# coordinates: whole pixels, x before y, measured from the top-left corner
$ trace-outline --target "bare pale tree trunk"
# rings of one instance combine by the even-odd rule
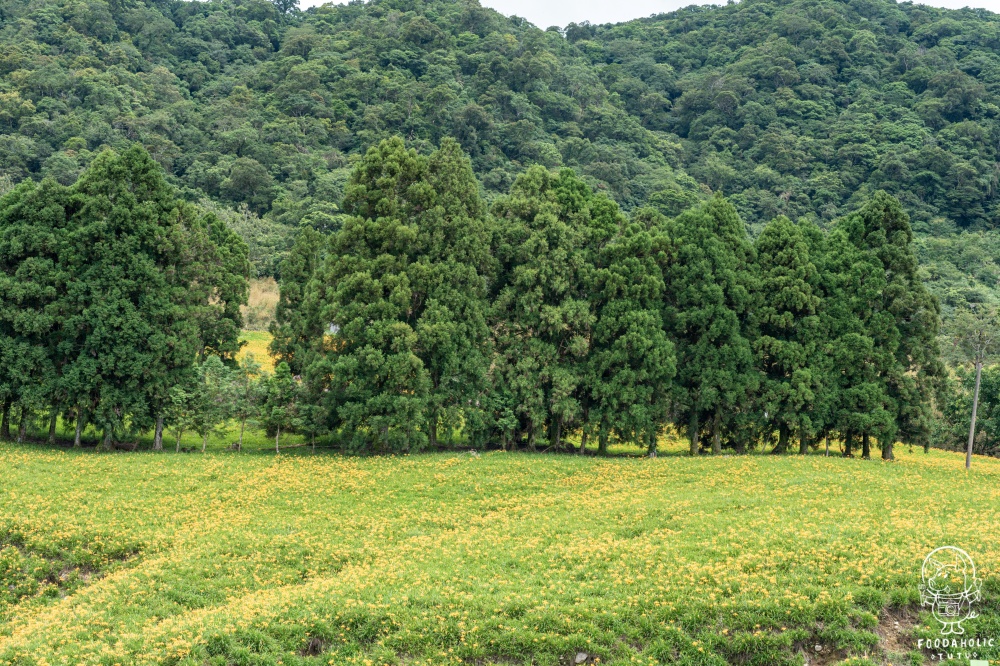
[[[164,419],[161,415],[156,420],[154,435],[153,451],[163,451],[163,441]]]
[[[981,381],[981,374],[983,362],[977,359],[976,368],[976,376],[972,414],[966,456],[966,469],[971,469],[971,459],[975,434],[979,396]]]
[[[207,447],[207,443],[209,435],[206,431],[203,437],[203,442],[201,450],[202,453],[205,453]]]
[[[181,449],[181,442],[183,433],[183,429],[179,429],[178,432],[176,442],[176,453],[180,453]]]
[[[825,438],[825,443],[826,447],[825,456],[829,458],[830,450],[830,444],[831,436],[829,432],[827,432]]]
[[[689,425],[690,455],[693,456],[698,456],[700,446],[699,439],[699,426],[697,410],[693,408],[690,419]]]
[[[721,410],[717,405],[713,421],[713,447],[712,449],[713,455],[721,455],[722,451],[721,444]]]
[[[312,454],[315,454],[315,444],[316,438],[315,433],[311,433],[311,444]]]
[[[656,458],[658,445],[657,436],[657,430],[655,426],[651,426],[647,435],[648,441],[647,449],[649,458]]]
[[[49,445],[54,445],[56,438],[56,430],[58,414],[58,410],[54,407],[51,411],[50,415],[47,441]]]
[[[75,427],[74,444],[74,448],[78,448],[82,446],[82,434],[85,421],[85,414],[82,408],[79,408],[77,414]]]
[[[275,443],[276,451],[276,453],[280,453],[280,445],[279,447],[280,441],[280,426],[277,427]]]
[[[579,451],[579,455],[585,455],[588,436],[588,429],[586,425],[582,428],[581,441]]]

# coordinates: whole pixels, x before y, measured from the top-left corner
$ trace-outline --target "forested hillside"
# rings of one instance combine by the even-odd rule
[[[49,175],[71,184],[100,148],[141,141],[186,195],[244,211],[227,219],[249,242],[258,272],[273,273],[297,225],[334,229],[352,159],[383,138],[399,134],[426,153],[449,135],[469,154],[488,200],[508,191],[516,176],[532,164],[573,167],[594,189],[605,191],[628,211],[648,203],[673,216],[713,191],[727,194],[755,233],[777,213],[829,223],[881,188],[900,198],[921,240],[922,263],[946,309],[958,301],[991,298],[999,275],[1000,244],[993,234],[959,239],[958,229],[992,230],[997,212],[997,153],[1000,146],[1000,16],[981,10],[949,11],[882,0],[749,0],[718,8],[695,8],[615,26],[570,25],[562,32],[502,16],[470,0],[382,0],[298,11],[293,2],[256,0],[189,2],[122,0],[7,0],[0,5],[0,171],[12,182]]]

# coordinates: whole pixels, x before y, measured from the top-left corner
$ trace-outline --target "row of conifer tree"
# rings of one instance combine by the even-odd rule
[[[859,202],[857,211],[824,230],[809,220],[774,219],[753,240],[732,205],[717,195],[671,220],[650,208],[626,213],[570,170],[526,169],[506,195],[487,204],[459,144],[447,139],[430,155],[420,155],[397,137],[372,147],[356,166],[345,192],[343,226],[330,234],[303,227],[281,270],[281,289],[272,346],[280,368],[263,425],[331,436],[352,451],[414,451],[447,443],[486,447],[568,450],[595,442],[603,452],[611,441],[635,442],[655,454],[658,439],[671,425],[689,436],[691,452],[798,447],[804,453],[825,438],[838,437],[850,454],[859,440],[866,457],[874,440],[891,459],[893,441],[928,444],[934,388],[943,371],[935,343],[940,311],[918,277],[909,221],[897,200],[880,191]],[[197,422],[190,401],[209,376],[222,376],[219,362],[234,369],[249,269],[245,244],[212,215],[179,199],[149,155],[139,147],[99,155],[73,186],[25,181],[0,198],[0,437],[10,437],[11,424],[46,415],[53,433],[57,418],[98,428],[107,443],[154,428],[158,445],[164,429]]]
[[[432,155],[420,155],[396,137],[371,148],[358,164],[344,193],[344,227],[330,235],[303,229],[281,270],[281,293],[272,349],[304,385],[301,393],[328,430],[353,450],[411,451],[453,440],[479,447],[569,449],[595,441],[603,452],[610,441],[635,442],[655,454],[658,437],[671,425],[689,437],[692,454],[769,447],[783,453],[797,444],[803,454],[824,438],[837,437],[850,455],[859,442],[866,457],[874,440],[888,459],[897,440],[926,446],[930,432],[934,386],[943,373],[936,344],[940,310],[919,279],[908,218],[897,200],[881,191],[860,199],[857,211],[824,230],[809,220],[774,219],[752,240],[734,207],[718,194],[671,220],[649,208],[627,214],[571,171],[531,167],[519,176],[508,194],[486,204],[464,153],[448,139]]]

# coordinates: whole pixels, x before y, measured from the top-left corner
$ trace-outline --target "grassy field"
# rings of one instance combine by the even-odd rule
[[[241,360],[249,355],[253,355],[254,359],[263,366],[266,371],[272,372],[274,368],[274,360],[270,355],[268,348],[271,341],[272,337],[269,333],[262,331],[243,331],[240,336],[240,340],[245,343],[240,352],[238,358]]]
[[[349,458],[297,449],[289,454],[211,452],[205,455],[69,451],[32,445],[0,445],[0,584],[0,664],[247,664],[567,664],[577,661],[606,664],[835,664],[920,664],[916,638],[939,636],[935,622],[917,606],[920,562],[933,547],[958,544],[973,555],[985,580],[981,617],[966,623],[967,636],[1000,636],[998,605],[1000,461],[979,458],[968,475],[957,453],[900,451],[900,462],[758,456],[689,459],[680,455],[614,458],[461,452],[381,458]]]

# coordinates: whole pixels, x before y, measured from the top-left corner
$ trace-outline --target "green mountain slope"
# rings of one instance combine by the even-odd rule
[[[924,240],[923,265],[946,306],[957,299],[993,298],[999,244],[995,239],[1000,140],[1000,16],[981,10],[950,11],[883,0],[749,0],[723,7],[689,9],[614,26],[570,25],[562,34],[497,14],[472,0],[382,0],[298,11],[262,0],[184,2],[125,0],[7,0],[0,5],[0,172],[12,182],[49,175],[70,183],[101,146],[142,141],[187,195],[247,209],[279,225],[333,227],[351,159],[378,140],[397,133],[424,150],[453,135],[469,154],[488,197],[503,192],[527,165],[571,166],[630,210],[649,203],[672,215],[712,190],[729,194],[753,230],[779,213],[830,223],[878,188],[900,197]],[[956,233],[961,229],[988,230],[971,256]],[[281,247],[273,232],[263,246]]]

